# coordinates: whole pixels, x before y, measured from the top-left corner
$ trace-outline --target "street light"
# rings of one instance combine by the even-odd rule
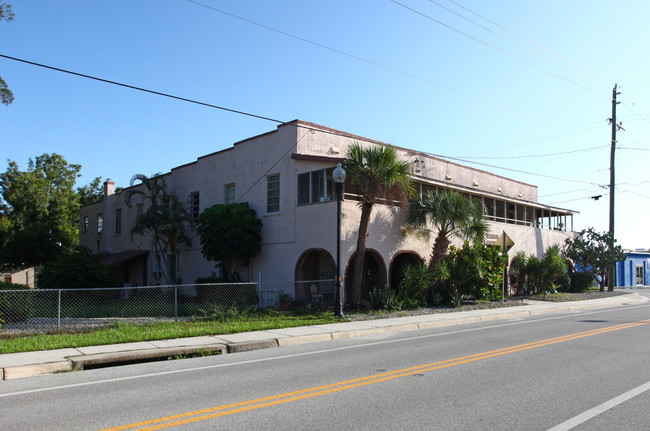
[[[337,241],[336,262],[337,270],[336,277],[337,275],[335,294],[335,316],[339,317],[343,317],[343,295],[341,285],[340,256],[341,221],[341,212],[342,190],[346,175],[346,171],[342,168],[341,163],[338,163],[332,174],[332,177],[335,184],[337,196]]]

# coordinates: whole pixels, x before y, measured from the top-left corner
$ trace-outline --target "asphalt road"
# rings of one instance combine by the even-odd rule
[[[458,326],[271,349],[228,355],[142,364],[0,382],[0,430],[120,430],[148,429],[207,430],[306,430],[327,429],[350,430],[619,430],[650,430],[650,305],[643,304],[599,311]]]

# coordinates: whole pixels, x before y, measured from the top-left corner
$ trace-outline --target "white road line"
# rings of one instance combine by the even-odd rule
[[[571,429],[610,409],[619,405],[649,390],[650,390],[650,382],[646,382],[646,383],[631,390],[623,394],[605,402],[574,417],[546,431],[566,431]]]

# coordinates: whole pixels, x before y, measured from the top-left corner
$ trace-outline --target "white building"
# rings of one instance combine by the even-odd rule
[[[206,208],[212,205],[247,201],[263,222],[261,252],[249,262],[238,262],[237,268],[242,280],[284,282],[293,287],[295,281],[335,279],[337,204],[331,174],[336,164],[343,160],[348,146],[355,140],[365,146],[382,144],[369,139],[298,120],[278,126],[276,130],[235,143],[231,148],[201,157],[192,163],[177,167],[165,175],[168,192],[187,202],[188,208],[196,218]],[[540,256],[549,245],[562,244],[572,233],[574,211],[538,204],[536,186],[430,156],[414,150],[396,148],[400,157],[412,163],[412,176],[419,190],[430,188],[453,189],[484,201],[490,230],[488,241],[493,241],[504,232],[514,241],[510,256],[521,250]],[[104,254],[103,262],[120,265],[122,282],[137,285],[159,283],[159,261],[165,256],[154,256],[151,237],[129,235],[137,214],[147,204],[136,199],[130,208],[124,202],[125,191],[114,193],[114,184],[106,182],[104,199],[81,207],[80,243],[96,253]],[[397,205],[376,205],[373,211],[367,242],[365,290],[393,282],[404,264],[431,256],[433,237],[427,242],[413,235],[405,236],[402,231],[403,213]],[[345,279],[351,279],[351,265],[354,256],[360,212],[355,196],[345,191],[342,205],[341,266]],[[191,247],[183,247],[179,254],[179,280],[189,283],[214,271],[214,263],[202,258],[199,240],[196,234]],[[310,292],[299,283],[293,293],[297,299],[309,300]]]

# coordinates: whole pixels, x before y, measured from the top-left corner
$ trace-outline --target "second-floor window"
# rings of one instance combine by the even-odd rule
[[[333,167],[310,172],[298,174],[297,183],[298,192],[297,201],[297,205],[305,205],[329,201],[334,199],[334,188],[332,178]]]
[[[271,213],[274,212],[279,212],[280,208],[280,174],[275,174],[267,177],[267,212]]]
[[[84,216],[83,218],[82,227],[82,231],[84,232],[88,232],[89,223],[89,219],[88,216]]]
[[[196,223],[199,219],[200,212],[200,196],[199,191],[195,191],[190,194],[190,206],[192,221]]]
[[[103,231],[103,218],[102,214],[98,214],[97,217],[97,232],[100,233]]]
[[[115,212],[115,234],[121,234],[122,222],[122,213],[121,209],[116,209]]]
[[[236,196],[235,183],[230,183],[232,184],[226,184],[224,187],[224,196],[225,194],[224,203],[225,205],[229,205],[234,204],[236,200]]]

